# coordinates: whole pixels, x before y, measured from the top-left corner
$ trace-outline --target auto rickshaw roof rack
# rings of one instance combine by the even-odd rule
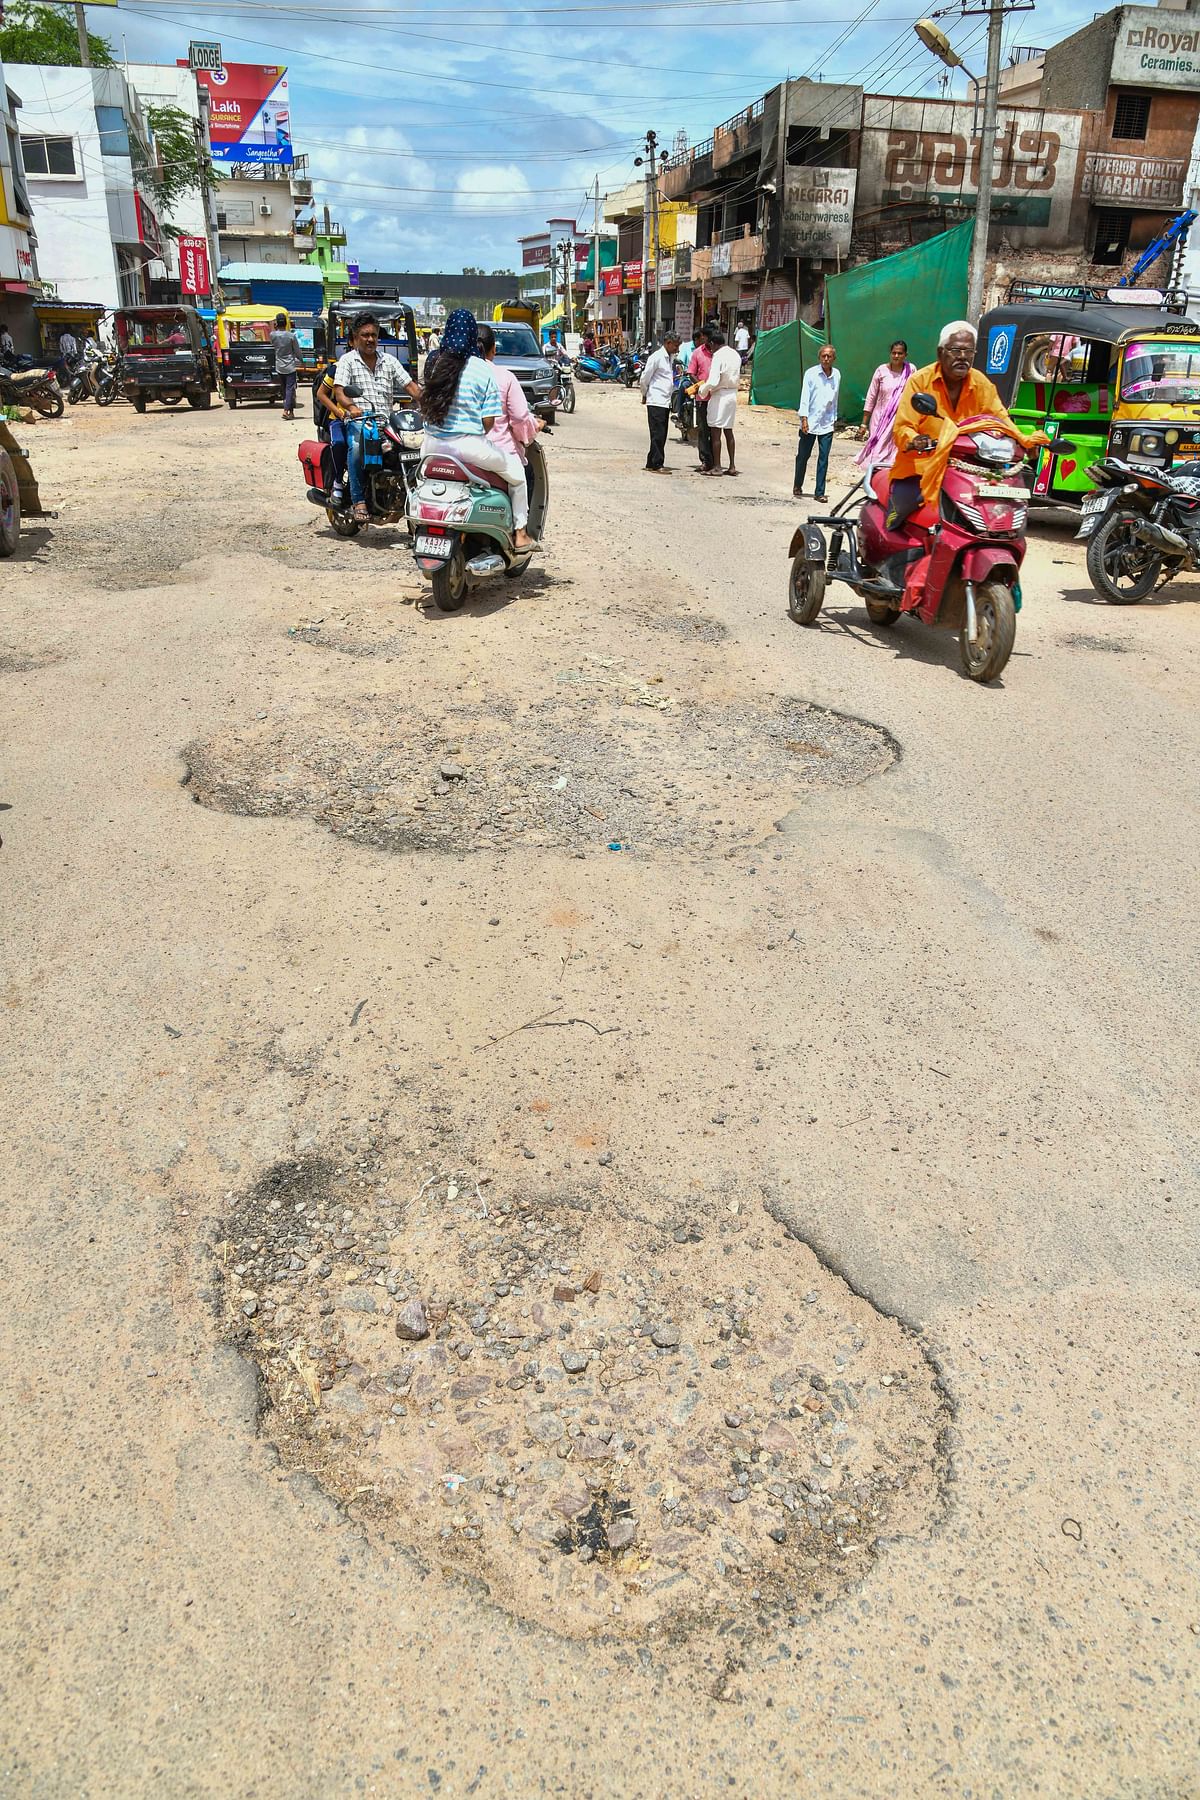
[[[1189,304],[1186,289],[1178,288],[1165,290],[1124,287],[1102,288],[1077,284],[1042,283],[1014,280],[1009,283],[1005,297],[1006,304],[1021,303],[1075,304],[1083,308],[1089,305],[1139,305],[1177,314],[1186,313]]]

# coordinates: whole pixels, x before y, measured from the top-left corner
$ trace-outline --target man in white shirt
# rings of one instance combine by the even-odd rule
[[[803,484],[814,442],[818,449],[815,501],[826,502],[826,483],[832,436],[837,417],[841,372],[835,368],[836,352],[832,345],[826,344],[820,349],[818,366],[810,369],[804,374],[799,410],[799,442],[795,464],[793,497],[803,497]]]
[[[355,521],[362,525],[370,522],[365,500],[365,476],[362,422],[365,413],[374,412],[386,421],[400,393],[419,400],[422,391],[399,360],[379,348],[380,324],[375,314],[365,312],[357,316],[352,329],[352,348],[339,357],[334,376],[334,398],[343,415],[347,436],[349,481]],[[356,387],[355,396],[346,394],[346,386]]]
[[[738,352],[744,365],[750,349],[751,337],[750,332],[744,320],[740,320],[734,332],[734,346]]]
[[[650,472],[664,472],[664,457],[674,385],[674,358],[679,346],[679,337],[674,333],[667,333],[662,345],[648,358],[640,377],[640,385],[649,423],[649,449],[645,467]]]
[[[709,332],[708,341],[712,348],[712,356],[707,375],[701,385],[696,399],[707,402],[707,418],[711,440],[712,466],[704,472],[711,476],[737,476],[735,438],[738,386],[741,374],[741,359],[736,349],[728,345],[722,332],[717,329]],[[728,468],[724,471],[721,466],[722,435],[728,455]]]

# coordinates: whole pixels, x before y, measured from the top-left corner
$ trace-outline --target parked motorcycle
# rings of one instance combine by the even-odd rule
[[[405,519],[410,495],[415,484],[423,427],[419,409],[408,399],[386,418],[373,410],[364,416],[364,496],[371,524],[394,525]],[[354,517],[348,485],[339,486],[331,444],[316,439],[301,442],[297,452],[306,476],[308,501],[324,509],[335,532],[344,538],[356,535],[363,527]],[[350,398],[358,397],[355,387],[344,390]]]
[[[65,401],[53,370],[46,367],[36,367],[24,371],[0,370],[0,404],[29,408],[48,418],[60,418],[65,410]]]
[[[625,372],[622,360],[616,353],[609,351],[602,351],[593,356],[581,356],[576,359],[575,370],[580,381],[587,382],[595,381],[610,382],[623,381]]]
[[[115,398],[118,390],[117,366],[115,357],[100,354],[84,356],[73,369],[67,388],[66,398],[69,404],[75,405],[88,398],[94,398],[99,405],[108,405]]]
[[[1200,475],[1138,466],[1108,457],[1087,471],[1100,491],[1084,497],[1077,538],[1087,541],[1086,566],[1096,594],[1111,605],[1129,605],[1146,598],[1179,574],[1200,569]]]
[[[434,602],[443,613],[460,610],[477,581],[500,572],[515,579],[527,571],[533,552],[515,547],[511,505],[507,489],[496,485],[496,475],[444,452],[423,459],[408,513],[416,566],[431,577]],[[529,532],[537,539],[543,536],[549,513],[548,469],[539,437],[529,444],[526,451],[530,487]]]
[[[875,470],[825,517],[812,517],[792,535],[788,611],[797,624],[815,624],[829,580],[845,582],[864,599],[870,620],[887,628],[909,613],[926,623],[958,630],[963,671],[978,683],[996,679],[1012,654],[1020,598],[1019,573],[1026,549],[1024,531],[1031,491],[1030,471],[1012,438],[996,418],[982,414],[959,422],[937,509],[924,503],[897,529],[889,529],[886,519],[890,473]],[[926,418],[939,416],[933,396],[916,395],[913,406]],[[1059,438],[1051,447],[1054,454],[1071,453],[1076,447]],[[866,488],[866,497],[856,520],[848,512]],[[832,533],[827,550],[822,525]]]

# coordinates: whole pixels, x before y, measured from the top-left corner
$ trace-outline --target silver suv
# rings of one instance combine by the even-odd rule
[[[553,423],[558,399],[557,374],[553,366],[546,358],[530,326],[525,324],[496,322],[490,325],[496,336],[496,362],[509,369],[517,376],[531,411]]]

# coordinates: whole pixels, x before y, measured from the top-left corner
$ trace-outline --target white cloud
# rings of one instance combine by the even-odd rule
[[[469,166],[458,173],[453,203],[458,210],[478,211],[493,201],[502,202],[508,210],[528,198],[532,204],[532,188],[522,170],[516,165],[481,164]]]

